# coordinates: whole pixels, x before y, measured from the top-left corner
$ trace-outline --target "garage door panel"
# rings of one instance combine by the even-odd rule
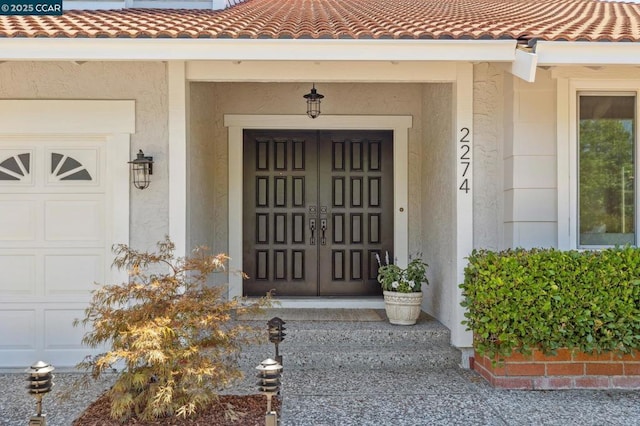
[[[37,311],[35,308],[31,309],[17,309],[13,308],[9,309],[5,306],[0,305],[0,336],[3,336],[0,340],[0,351],[33,350],[37,347]],[[23,363],[28,361],[22,360]]]
[[[81,345],[81,340],[86,331],[82,326],[74,327],[72,322],[76,319],[80,319],[84,318],[84,305],[78,305],[78,309],[44,309],[44,350],[58,350],[62,349],[67,350],[71,349],[82,350],[86,353],[89,352],[87,348]]]
[[[45,295],[50,296],[68,296],[72,295],[79,296],[88,300],[91,291],[96,288],[95,282],[104,284],[105,276],[104,266],[105,262],[104,256],[101,252],[100,254],[52,254],[44,256]]]
[[[34,200],[6,200],[0,200],[0,240],[7,242],[14,241],[35,241],[37,238],[37,220],[38,202]]]
[[[101,200],[50,200],[45,202],[45,239],[50,242],[55,241],[94,241],[98,244],[102,244],[104,233],[104,206]]]
[[[115,242],[126,242],[128,237],[129,189],[126,162],[130,160],[129,135],[133,127],[121,127],[120,120],[112,121],[117,132],[111,133],[105,129],[103,110],[125,116],[133,123],[133,102],[111,101],[33,101],[36,113],[18,104],[20,111],[33,125],[33,132],[17,125],[12,132],[0,134],[0,368],[13,367],[23,368],[40,359],[60,367],[74,365],[88,355],[104,349],[93,349],[80,345],[86,330],[73,326],[74,319],[83,317],[91,297],[91,291],[112,280],[112,276],[119,273],[111,269],[111,245]],[[75,124],[61,126],[46,114],[57,113],[60,106],[85,114],[88,120],[81,132]],[[94,126],[101,131],[92,132]]]
[[[0,270],[2,274],[2,279],[0,279],[0,298],[5,300],[9,297],[24,296],[36,296],[36,282],[37,260],[36,255],[4,255],[0,253]]]

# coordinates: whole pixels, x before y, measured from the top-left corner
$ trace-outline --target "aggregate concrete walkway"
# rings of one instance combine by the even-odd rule
[[[640,391],[519,391],[497,390],[490,387],[474,372],[453,368],[425,372],[414,370],[370,372],[366,374],[341,371],[329,373],[318,371],[300,371],[289,373],[283,390],[283,419],[286,426],[338,426],[391,425],[395,426],[442,425],[546,425],[569,426],[640,425]]]
[[[354,374],[339,370],[332,373],[314,370],[291,372],[286,379],[283,390],[282,426],[342,426],[387,425],[391,426],[414,425],[548,425],[567,426],[640,425],[640,391],[509,391],[492,389],[473,372],[449,368],[424,374],[418,371],[389,371],[377,375],[375,369],[368,374]],[[108,383],[100,383],[67,401],[60,401],[58,397],[62,390],[68,387],[77,374],[60,374],[56,375],[56,390],[44,399],[44,409],[47,414],[47,426],[68,426],[97,395],[105,389]],[[34,399],[25,394],[24,374],[0,374],[0,426],[26,426],[35,406]]]
[[[378,321],[372,313],[341,313],[341,321],[327,321],[326,312],[317,312],[315,317],[292,312],[269,312],[287,318],[287,336],[281,346],[285,366],[282,391],[283,404],[281,420],[283,426],[333,426],[486,425],[629,426],[640,425],[640,391],[513,391],[493,389],[475,373],[458,367],[459,352],[448,346],[448,330],[436,321],[424,315],[416,326],[408,327],[391,326],[382,319]],[[68,426],[95,397],[110,386],[112,377],[95,384],[89,389],[73,392],[70,400],[61,400],[59,396],[70,389],[78,374],[56,370],[55,390],[44,398],[44,410],[47,415],[47,426]],[[0,372],[0,426],[26,426],[35,406],[34,399],[26,394],[24,372]],[[240,361],[247,378],[233,389],[232,393],[255,393],[255,366],[263,359],[272,356],[273,345],[263,345],[246,351]],[[260,325],[265,318],[256,318]]]

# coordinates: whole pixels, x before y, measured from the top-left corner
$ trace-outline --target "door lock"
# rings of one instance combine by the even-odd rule
[[[322,234],[321,239],[321,245],[326,245],[326,241],[325,232],[327,229],[327,219],[321,219],[320,221],[320,225]]]
[[[309,227],[311,232],[310,244],[313,245],[315,245],[315,237],[316,223],[316,219],[310,219],[309,223]]]

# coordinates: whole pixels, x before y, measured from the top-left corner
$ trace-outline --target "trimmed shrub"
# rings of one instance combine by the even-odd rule
[[[640,348],[640,248],[625,247],[598,251],[560,251],[553,249],[517,249],[498,252],[483,250],[472,252],[465,270],[465,281],[462,285],[464,299],[461,305],[467,308],[465,324],[474,334],[474,347],[479,354],[493,357],[508,356],[515,350],[527,355],[535,348],[552,355],[559,348],[575,349],[586,353],[607,352],[629,353]]]

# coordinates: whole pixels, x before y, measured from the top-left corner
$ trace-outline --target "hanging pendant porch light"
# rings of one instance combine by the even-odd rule
[[[315,87],[315,84],[313,84],[311,91],[303,96],[306,100],[307,106],[307,114],[310,118],[314,119],[318,117],[321,113],[320,105],[321,101],[324,97],[322,94],[318,93]]]

